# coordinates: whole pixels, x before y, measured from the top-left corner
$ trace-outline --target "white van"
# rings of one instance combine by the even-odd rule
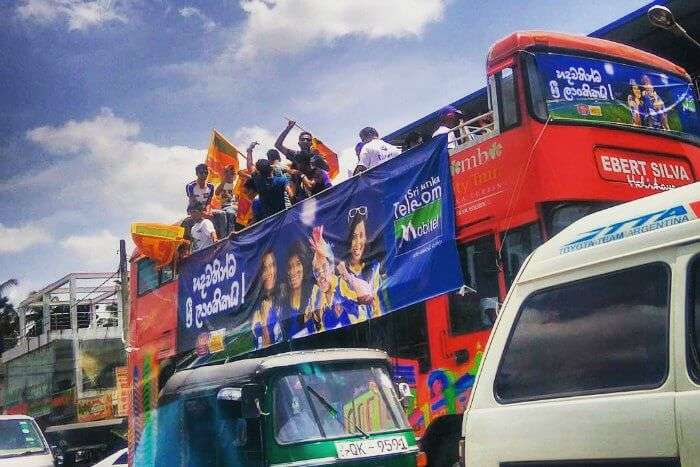
[[[669,465],[700,466],[700,182],[608,209],[579,220],[536,250],[523,265],[495,323],[463,421],[460,451],[465,466],[519,465],[538,466],[587,465],[621,465],[630,466]]]
[[[0,415],[0,467],[54,467],[54,457],[40,429],[33,418],[25,415]]]

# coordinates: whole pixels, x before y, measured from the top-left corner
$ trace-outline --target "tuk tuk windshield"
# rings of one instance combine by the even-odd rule
[[[286,375],[277,379],[274,385],[274,423],[276,438],[280,445],[322,438],[334,438],[367,434],[400,429],[408,429],[408,424],[400,407],[388,373],[385,369],[378,367],[361,367],[346,365],[323,365],[314,364],[300,366],[295,373]]]

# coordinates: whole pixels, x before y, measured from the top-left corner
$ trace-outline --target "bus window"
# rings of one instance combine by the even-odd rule
[[[532,115],[539,120],[543,121],[547,119],[548,113],[547,107],[543,91],[544,87],[542,83],[542,79],[536,64],[534,58],[531,54],[526,53],[522,55],[525,66],[526,74],[526,87],[528,95],[528,106]]]
[[[148,258],[145,258],[138,261],[137,266],[137,289],[138,295],[142,295],[161,286],[169,281],[173,280],[174,276],[172,265],[168,265],[158,269],[154,261]]]
[[[503,260],[506,285],[509,288],[523,263],[529,254],[537,247],[543,243],[543,240],[538,223],[533,223],[513,229],[504,233],[503,238],[503,245],[502,258]]]
[[[485,236],[473,242],[459,246],[460,261],[464,279],[465,286],[449,295],[449,314],[451,334],[462,334],[481,330],[491,327],[497,313],[499,292],[498,283],[498,270],[496,258],[495,242],[493,236]]]
[[[543,209],[547,234],[549,238],[557,234],[576,221],[588,215],[598,211],[611,207],[616,203],[608,202],[576,202],[574,203],[562,203],[546,206]]]
[[[508,67],[499,71],[496,75],[496,84],[498,96],[499,115],[500,119],[499,126],[501,132],[519,125],[519,113],[514,68]]]

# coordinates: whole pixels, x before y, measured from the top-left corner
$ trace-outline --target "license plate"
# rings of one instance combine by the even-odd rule
[[[371,439],[361,439],[363,440],[335,442],[337,453],[339,459],[357,458],[379,456],[393,454],[408,451],[409,448],[404,437],[403,435]]]

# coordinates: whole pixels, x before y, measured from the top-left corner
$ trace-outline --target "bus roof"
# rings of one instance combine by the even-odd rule
[[[559,274],[565,271],[572,270],[633,255],[642,251],[648,251],[676,244],[700,241],[700,182],[688,185],[619,205],[587,216],[575,222],[535,250],[522,270],[517,282],[523,282]]]
[[[598,38],[554,32],[540,31],[517,31],[501,39],[492,45],[487,56],[487,66],[491,66],[521,50],[537,47],[568,49],[580,50],[636,62],[671,73],[681,75],[689,79],[689,77],[683,68],[667,60],[647,52],[619,43]]]
[[[192,369],[182,370],[175,373],[166,384],[161,393],[160,398],[172,398],[184,392],[198,391],[218,388],[225,385],[231,385],[235,387],[251,382],[260,374],[273,369],[282,368],[307,363],[316,363],[358,361],[389,361],[386,353],[380,350],[362,349],[319,349],[290,352],[257,358],[243,359],[228,363],[204,366]]]

